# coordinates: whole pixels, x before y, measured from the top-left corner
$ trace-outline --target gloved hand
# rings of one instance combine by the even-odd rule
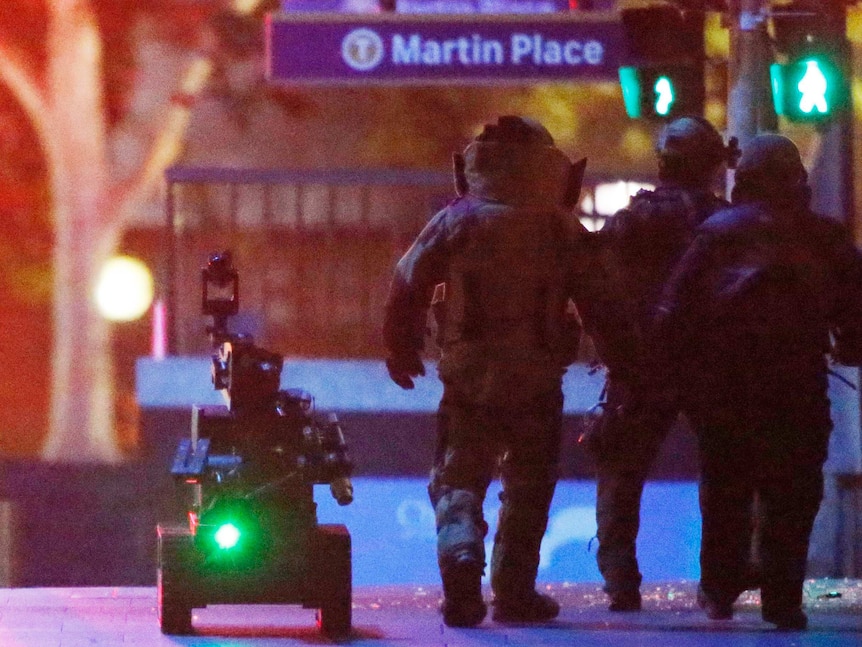
[[[425,375],[425,370],[424,365],[418,353],[413,352],[408,354],[398,355],[394,355],[386,359],[386,365],[390,378],[399,386],[403,389],[409,390],[414,388],[414,383],[412,378]]]

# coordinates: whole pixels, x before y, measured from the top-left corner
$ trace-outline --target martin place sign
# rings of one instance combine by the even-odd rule
[[[286,83],[347,84],[512,83],[536,81],[560,82],[581,79],[616,79],[622,37],[619,23],[612,14],[572,13],[566,14],[506,15],[327,14],[319,13],[269,15],[267,22],[267,71],[269,80]]]

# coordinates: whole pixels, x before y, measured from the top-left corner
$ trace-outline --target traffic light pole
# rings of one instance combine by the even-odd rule
[[[859,224],[855,218],[853,159],[853,112],[852,104],[836,112],[833,118],[819,127],[819,148],[809,177],[812,190],[812,207],[815,212],[845,222],[860,237]],[[846,34],[846,7],[842,0],[825,0],[822,11],[826,14],[825,27],[829,33],[829,41],[834,44],[838,53],[838,63],[845,81],[850,78],[850,49]]]
[[[777,120],[773,110],[770,92],[769,67],[771,56],[766,26],[767,0],[731,0],[729,10],[730,51],[729,58],[729,84],[727,114],[728,136],[736,137],[741,148],[760,131],[777,129]],[[733,170],[728,170],[726,189],[728,198],[733,186]]]
[[[849,394],[838,386],[829,393],[832,400],[854,400],[857,408],[847,407],[848,414],[836,419],[830,444],[841,448],[842,459],[836,460],[831,455],[824,469],[825,493],[820,515],[813,530],[809,569],[814,576],[862,577],[862,546],[857,538],[862,524],[862,437],[862,404],[858,393]],[[860,240],[860,221],[855,216],[853,160],[853,108],[851,99],[849,105],[836,112],[830,120],[819,126],[819,148],[810,171],[810,185],[812,189],[812,208],[815,212],[846,223]],[[825,0],[823,9],[830,42],[836,46],[838,62],[844,81],[850,79],[850,50],[846,35],[846,5],[840,0]],[[835,367],[858,385],[862,377],[858,369]]]

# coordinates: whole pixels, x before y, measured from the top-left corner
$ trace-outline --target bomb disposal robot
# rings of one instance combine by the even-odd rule
[[[333,413],[322,423],[315,415],[312,396],[301,390],[279,390],[283,361],[280,356],[255,346],[250,336],[227,332],[227,319],[238,312],[238,277],[229,252],[211,255],[202,273],[202,305],[204,314],[214,318],[208,330],[214,349],[212,376],[214,387],[224,394],[226,406],[193,406],[190,438],[180,441],[171,470],[176,479],[192,488],[187,525],[158,525],[158,607],[161,630],[166,634],[187,634],[192,632],[192,610],[212,604],[297,604],[317,610],[317,625],[329,636],[346,636],[351,630],[351,538],[345,525],[318,524],[312,485],[326,483],[341,506],[352,502],[351,467],[341,429]]]

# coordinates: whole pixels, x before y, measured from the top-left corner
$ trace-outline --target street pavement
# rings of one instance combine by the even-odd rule
[[[440,586],[362,586],[354,589],[353,632],[348,638],[335,642],[319,634],[314,622],[314,611],[295,606],[215,606],[195,611],[192,636],[164,636],[158,628],[155,587],[92,588],[34,588],[0,589],[0,647],[286,647],[294,645],[346,644],[362,647],[416,646],[463,647],[529,646],[628,647],[676,645],[698,647],[859,646],[862,642],[862,580],[812,580],[806,583],[805,606],[811,623],[808,632],[780,632],[760,619],[759,595],[755,592],[744,593],[737,604],[732,621],[709,621],[695,603],[696,582],[686,581],[644,584],[644,610],[637,613],[612,613],[606,610],[607,601],[598,583],[554,584],[543,587],[563,604],[558,620],[538,626],[511,626],[494,623],[489,617],[476,629],[455,629],[444,626],[438,611]]]

